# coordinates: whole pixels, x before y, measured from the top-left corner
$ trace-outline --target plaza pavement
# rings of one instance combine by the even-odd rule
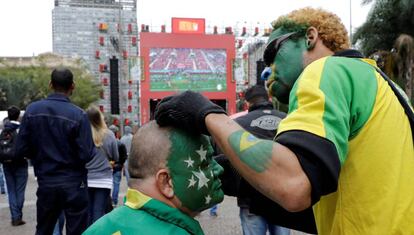
[[[5,235],[33,235],[35,231],[36,221],[36,195],[37,183],[34,176],[32,167],[29,167],[29,176],[25,196],[25,202],[23,212],[23,218],[26,222],[25,225],[14,227],[10,225],[10,214],[7,199],[5,195],[0,195],[0,234]],[[195,218],[199,221],[206,235],[241,235],[242,233],[240,225],[240,221],[238,215],[238,209],[235,197],[225,197],[225,200],[218,207],[218,217],[211,217],[207,210]],[[120,198],[124,196],[127,188],[125,178],[123,178],[121,183]],[[296,235],[303,234],[294,231],[291,235]]]

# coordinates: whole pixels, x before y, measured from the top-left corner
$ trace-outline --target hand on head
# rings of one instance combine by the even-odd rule
[[[224,195],[221,189],[221,184],[219,177],[223,172],[223,168],[212,158],[213,154],[213,150],[208,138],[203,135],[191,135],[187,132],[173,128],[164,128],[159,126],[153,121],[142,126],[134,136],[131,154],[129,157],[129,170],[131,177],[129,186],[138,190],[150,197],[157,199],[192,216],[222,201]]]
[[[155,119],[160,126],[171,126],[196,134],[209,134],[205,124],[205,117],[211,113],[221,113],[226,114],[226,112],[219,106],[215,104],[199,93],[191,91],[186,91],[182,93],[164,98],[158,105],[155,112]]]

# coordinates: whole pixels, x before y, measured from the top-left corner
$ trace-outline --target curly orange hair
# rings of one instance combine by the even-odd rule
[[[332,13],[319,8],[320,9],[316,9],[308,7],[293,11],[286,15],[280,17],[276,20],[271,23],[274,29],[282,27],[295,30],[302,29],[306,29],[312,26],[318,30],[319,36],[322,40],[325,46],[334,52],[350,48],[350,43],[347,31],[345,27],[338,16]]]

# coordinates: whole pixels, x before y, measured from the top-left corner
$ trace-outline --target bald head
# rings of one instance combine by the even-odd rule
[[[151,121],[140,128],[134,136],[132,142],[130,155],[128,159],[128,171],[131,178],[144,179],[147,177],[155,175],[159,169],[166,166],[166,161],[170,151],[171,145],[170,136],[171,128],[161,127],[158,126],[155,121]]]

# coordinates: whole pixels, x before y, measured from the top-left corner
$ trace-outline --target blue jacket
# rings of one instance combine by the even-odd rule
[[[17,157],[25,157],[31,159],[34,167],[34,170],[39,186],[61,186],[78,184],[84,181],[86,185],[87,170],[85,166],[93,157],[95,149],[92,137],[91,128],[87,115],[83,110],[71,103],[68,97],[62,94],[55,93],[50,95],[45,99],[33,103],[28,106],[22,120],[17,141],[17,146],[16,153]]]

